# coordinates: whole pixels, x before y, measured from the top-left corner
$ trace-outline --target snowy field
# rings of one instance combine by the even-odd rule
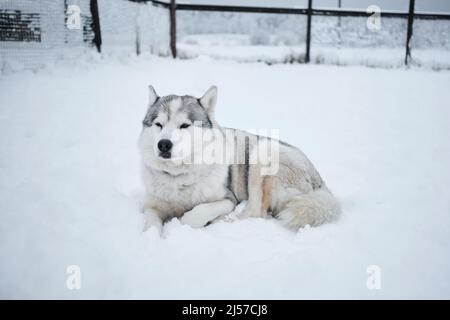
[[[0,298],[19,298],[301,298],[450,298],[450,105],[450,73],[419,69],[380,69],[310,65],[272,65],[211,60],[206,58],[178,61],[147,56],[139,59],[115,59],[46,69],[35,74],[23,72],[0,77]],[[144,218],[139,209],[143,194],[138,165],[137,141],[146,107],[148,84],[153,84],[160,94],[202,94],[212,83],[219,87],[217,118],[222,125],[246,129],[279,128],[282,139],[301,148],[311,159],[342,204],[343,214],[337,222],[296,232],[286,230],[274,219],[248,219],[230,223],[220,222],[203,229],[192,229],[173,220],[165,226],[162,239],[154,233],[142,233]],[[81,290],[68,290],[66,268],[75,264],[81,269]],[[369,291],[367,267],[379,266],[381,289]]]

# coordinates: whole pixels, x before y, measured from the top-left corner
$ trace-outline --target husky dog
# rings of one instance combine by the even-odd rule
[[[213,86],[200,98],[187,95],[183,96],[171,95],[159,97],[150,85],[149,90],[149,104],[139,141],[139,147],[142,160],[142,175],[146,190],[144,209],[146,220],[144,230],[155,226],[161,233],[163,223],[176,216],[184,224],[194,227],[202,227],[231,213],[241,201],[247,200],[247,205],[240,217],[265,217],[269,212],[289,228],[296,229],[307,225],[316,226],[335,218],[339,212],[339,205],[310,161],[301,151],[290,145],[279,141],[276,158],[277,172],[263,173],[261,161],[249,161],[262,143],[274,139],[253,135],[241,130],[223,128],[217,124],[214,114],[217,97],[217,88]],[[184,161],[205,151],[197,149],[187,142],[197,129],[207,132],[220,132],[209,136],[216,137],[231,132],[234,136],[232,142],[241,141],[232,145],[234,153],[233,160],[239,159],[242,161],[226,162],[200,162]],[[204,142],[204,137],[199,139]]]

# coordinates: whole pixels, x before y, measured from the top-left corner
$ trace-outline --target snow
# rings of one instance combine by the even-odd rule
[[[94,58],[90,61],[58,65],[35,73],[25,71],[1,76],[0,84],[0,298],[297,298],[450,298],[450,198],[447,190],[450,183],[449,105],[450,72],[415,68],[383,69],[313,65],[271,65],[213,60],[205,57],[189,60],[175,60],[144,55],[139,58]],[[343,214],[337,222],[294,232],[283,228],[276,219],[252,219],[215,223],[203,229],[192,229],[173,220],[165,226],[162,239],[152,232],[142,233],[144,219],[139,209],[144,194],[139,175],[137,143],[146,106],[148,84],[153,84],[159,94],[202,94],[212,83],[219,87],[217,118],[222,125],[246,129],[280,129],[281,139],[301,148],[311,159],[342,204]],[[70,290],[66,287],[67,267],[75,264],[81,269],[81,290]],[[367,267],[377,265],[381,272],[381,290],[369,290]]]
[[[205,56],[220,60],[229,60],[241,62],[255,62],[278,63],[283,63],[289,61],[289,58],[295,59],[294,61],[304,61],[304,47],[300,46],[291,46],[251,45],[248,36],[244,35],[220,34],[209,34],[207,35],[193,35],[184,37],[182,41],[177,44],[177,50],[179,58],[188,59],[196,58],[200,56]]]

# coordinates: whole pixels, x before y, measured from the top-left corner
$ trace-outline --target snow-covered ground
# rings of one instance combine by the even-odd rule
[[[370,298],[450,298],[450,143],[450,91],[450,73],[419,69],[379,69],[310,65],[272,65],[205,59],[177,60],[143,56],[138,59],[114,59],[46,69],[37,73],[23,72],[0,77],[0,298]],[[274,219],[254,219],[217,223],[202,229],[192,229],[174,220],[165,226],[163,239],[152,233],[142,233],[144,219],[139,210],[143,189],[139,177],[137,143],[146,106],[148,84],[153,84],[160,94],[185,93],[200,95],[213,83],[219,87],[217,117],[221,124],[243,129],[280,128],[281,139],[298,146],[309,156],[342,204],[343,213],[338,222],[297,232],[286,230]],[[68,290],[66,268],[75,264],[81,269],[81,290]],[[379,266],[381,289],[369,291],[367,267]]]

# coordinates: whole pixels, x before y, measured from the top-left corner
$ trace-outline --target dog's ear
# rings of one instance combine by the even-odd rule
[[[154,88],[152,87],[154,86],[149,85],[149,106],[151,106],[155,103],[158,98],[158,96]]]
[[[210,118],[214,118],[214,113],[215,107],[217,100],[217,87],[215,86],[211,86],[206,92],[199,100],[201,104],[205,109],[210,117]]]

